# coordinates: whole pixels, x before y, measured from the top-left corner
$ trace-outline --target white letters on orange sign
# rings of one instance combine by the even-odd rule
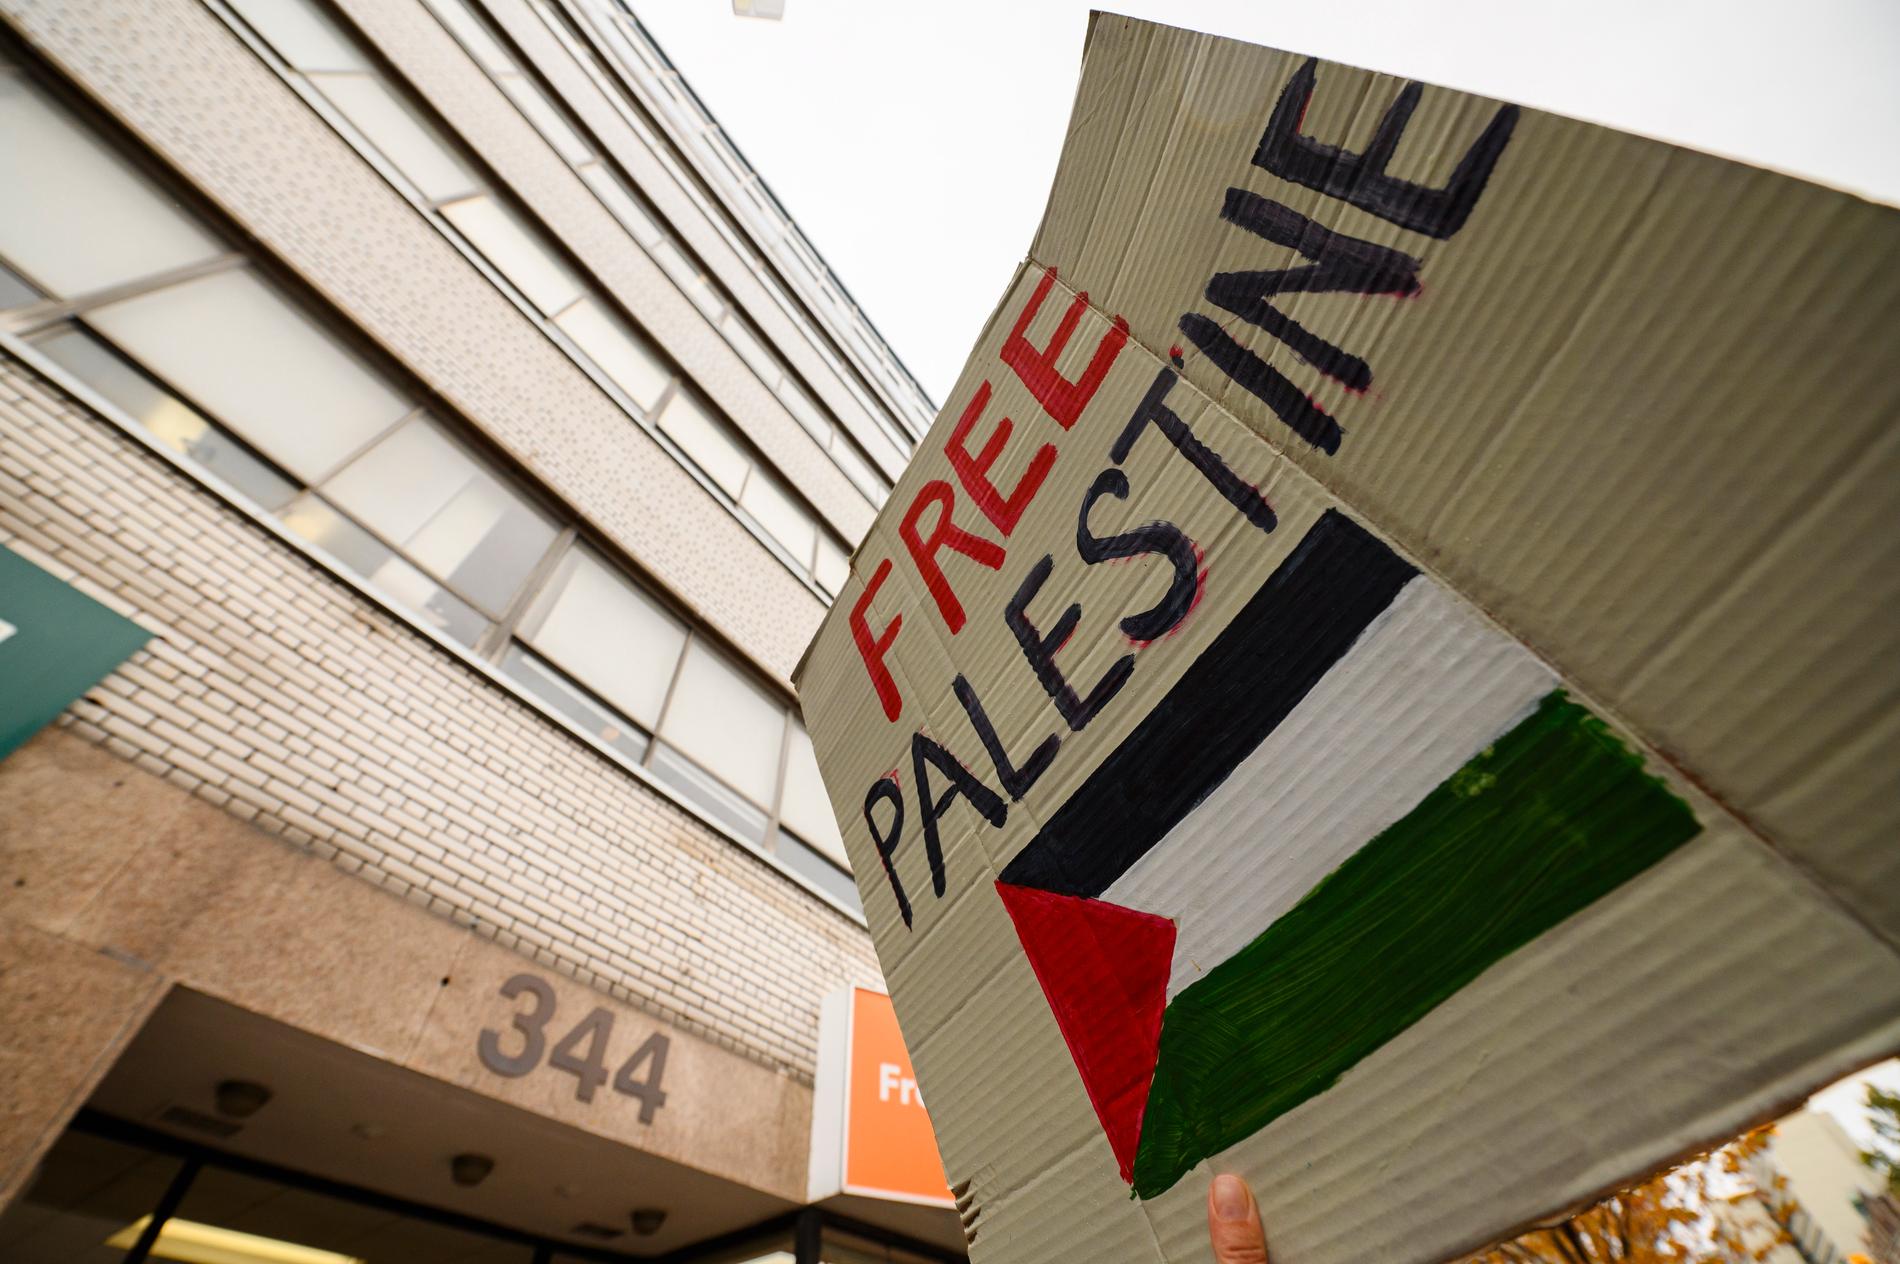
[[[923,1105],[920,1091],[915,1080],[902,1074],[902,1066],[886,1062],[879,1065],[879,1098],[881,1102],[890,1101],[894,1092],[900,1105],[910,1105],[914,1102],[919,1108]]]

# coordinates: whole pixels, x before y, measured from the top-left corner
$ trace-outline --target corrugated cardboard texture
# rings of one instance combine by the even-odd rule
[[[1047,218],[929,437],[854,560],[854,576],[800,670],[801,697],[953,1186],[971,1182],[977,1261],[1204,1260],[1203,1194],[1211,1166],[1241,1171],[1256,1183],[1279,1264],[1443,1260],[1734,1132],[1833,1077],[1900,1046],[1900,531],[1900,384],[1889,364],[1900,313],[1900,215],[1752,168],[1559,118],[1426,87],[1385,163],[1386,178],[1439,189],[1502,117],[1510,133],[1467,215],[1417,192],[1336,175],[1373,142],[1404,81],[1319,63],[1297,134],[1339,148],[1308,187],[1251,161],[1306,58],[1099,15]],[[1320,1092],[1154,1198],[1134,1200],[995,884],[1004,867],[1126,738],[1329,509],[1344,513],[1538,659],[1692,810],[1700,832],[1663,860],[1501,960]],[[1154,522],[1174,524],[1199,552],[1193,607],[1159,640],[1132,637],[1119,621],[1158,605],[1177,572],[1160,552],[1087,564],[1083,545]],[[1336,741],[1308,714],[1276,795],[1377,795],[1384,743]],[[1020,610],[1041,637],[1074,602],[1078,619],[1053,659],[1079,697],[1117,670],[1128,679],[1082,726],[1067,723],[1004,614],[1045,555],[1049,573]],[[1246,832],[1232,795],[1207,801],[1236,819],[1227,853],[1201,852],[1208,882],[1293,862]],[[1154,391],[1233,476],[1221,485],[1153,423],[1125,429]],[[1326,276],[1251,282],[1297,330],[1209,285],[1219,273],[1311,267]],[[959,766],[986,789],[946,801],[937,823],[943,890],[935,890],[916,772],[942,800]],[[1354,684],[1354,720],[1430,726],[1374,686]],[[940,543],[937,593],[903,537],[935,537],[945,503],[963,537]],[[962,676],[1017,777],[1013,791],[953,683]],[[883,834],[904,803],[890,864],[911,910],[907,927],[866,814]],[[1268,364],[1286,388],[1236,383],[1233,346]],[[1080,411],[1063,426],[1062,387],[1035,367],[1050,342]],[[1036,778],[1022,771],[1051,736],[1060,742]],[[891,717],[866,658],[889,669]],[[917,764],[919,733],[949,754]]]

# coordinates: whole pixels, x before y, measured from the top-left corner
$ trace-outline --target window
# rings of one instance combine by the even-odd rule
[[[465,646],[473,645],[487,625],[483,616],[397,555],[395,551],[314,494],[306,493],[291,503],[281,515],[287,527],[424,618],[427,623]]]
[[[429,571],[497,618],[558,534],[552,522],[469,455],[429,419],[420,416],[400,426],[323,485],[329,499]]]
[[[855,883],[848,869],[844,869],[788,831],[781,829],[778,833],[775,854],[784,865],[830,895],[838,903],[862,916],[862,904]]]
[[[819,534],[817,524],[796,504],[779,483],[761,468],[755,467],[748,476],[739,504],[758,521],[792,556],[809,569]]]
[[[97,141],[15,71],[0,69],[0,133],[6,140],[7,189],[0,201],[0,248],[15,269],[54,294],[69,297],[84,295],[142,277],[202,263],[225,253],[220,243],[196,225],[127,161]]]
[[[583,298],[564,311],[555,321],[593,362],[643,410],[652,409],[672,378],[665,363],[643,336],[634,332],[622,318],[604,310],[591,299]]]
[[[380,153],[409,179],[426,198],[437,202],[473,193],[479,186],[479,180],[447,144],[377,78],[364,74],[322,74],[308,74],[309,81],[351,122]]]
[[[609,745],[630,762],[637,764],[644,762],[649,746],[647,735],[598,703],[583,690],[545,662],[516,645],[508,647],[502,661],[502,670],[526,689],[566,718],[570,725]]]
[[[334,337],[246,268],[196,278],[87,311],[82,319],[163,380],[197,402],[272,459],[306,481],[316,480],[407,411],[408,402]]]
[[[66,293],[76,317],[31,330],[34,346],[108,400],[157,443],[193,461],[441,633],[464,645],[475,645],[555,537],[553,525],[426,421],[416,419],[391,433],[413,409],[412,401],[299,303],[254,269],[16,72],[0,72],[0,145],[22,161],[24,195],[0,205],[0,248],[11,276],[17,268]],[[359,62],[291,7],[269,6],[265,18],[274,37],[306,62],[346,68]],[[22,284],[11,301],[30,302],[38,295]]]
[[[656,263],[684,290],[698,281],[698,272],[671,240],[664,240],[652,250],[652,256]]]
[[[820,775],[816,753],[810,736],[801,721],[793,720],[788,734],[786,771],[780,813],[782,823],[799,834],[808,844],[824,853],[837,865],[848,866],[841,835]]]
[[[889,494],[890,486],[872,467],[847,446],[841,443],[833,451],[833,458],[841,470],[867,497],[879,503]]]
[[[805,298],[822,300],[816,304],[832,325],[861,349],[855,367],[880,386],[908,424],[893,425],[890,432],[906,448],[934,421],[935,407],[877,337],[826,266],[760,179],[729,146],[718,124],[681,85],[674,68],[630,13],[616,13],[611,24],[596,24],[590,33],[601,41],[601,54],[622,65],[621,78],[654,80],[668,95],[686,144],[721,163],[732,174],[724,191],[747,223],[755,229],[768,255],[806,283],[800,288]],[[874,415],[883,411],[831,348],[819,344],[816,349],[836,368],[846,388]],[[544,22],[561,34],[558,16],[546,5],[536,5]],[[637,131],[647,133],[636,111],[622,106],[621,113]],[[592,49],[581,48],[582,55],[593,56]]]
[[[755,844],[763,843],[769,819],[766,813],[710,775],[691,760],[668,746],[661,744],[655,746],[650,766],[652,772],[683,798],[746,840]]]
[[[795,384],[788,380],[781,383],[779,395],[794,418],[819,444],[829,446],[835,434],[835,429],[807,394]]]
[[[680,798],[738,837],[775,855],[784,866],[844,907],[861,913],[837,826],[832,819],[809,737],[784,705],[586,546],[574,545],[566,554],[515,630],[516,642],[502,655],[502,669],[559,716],[669,787]]]
[[[496,199],[485,194],[444,205],[440,212],[532,303],[546,316],[556,315],[582,296],[582,282],[521,217]]]
[[[667,404],[659,419],[659,429],[680,446],[693,461],[728,495],[737,498],[743,488],[750,463],[744,451],[719,422],[689,394],[678,390]]]
[[[696,639],[687,649],[660,731],[662,738],[760,805],[773,802],[786,717],[783,707],[717,653]]]
[[[301,0],[229,0],[241,15],[290,64],[306,71],[368,71],[370,66],[351,41],[325,17]]]
[[[902,470],[908,458],[868,420],[851,430],[853,435],[871,458],[885,469]]]
[[[501,669],[558,716],[664,784],[680,799],[743,840],[775,856],[783,866],[844,907],[862,915],[839,834],[822,787],[809,737],[780,701],[586,546],[571,546],[514,631],[516,641],[502,654]]]
[[[457,0],[424,0],[443,24],[484,69],[497,73],[510,73],[516,69],[511,58],[489,34],[483,24]]]
[[[520,638],[648,730],[656,727],[687,636],[686,629],[631,583],[617,575],[589,548],[572,548],[518,630]]]
[[[814,576],[819,584],[834,598],[841,592],[849,577],[849,561],[847,555],[827,537],[820,535],[814,566]]]
[[[776,359],[767,347],[746,328],[735,312],[728,311],[718,324],[733,348],[761,380],[769,386],[777,386],[782,376]],[[821,446],[828,441],[828,435],[820,440]]]
[[[196,462],[268,510],[281,510],[297,493],[297,484],[279,475],[233,436],[172,395],[96,339],[67,324],[36,340],[35,346],[122,409],[168,448]]]
[[[298,399],[273,412],[263,388],[234,389],[209,369],[180,375],[215,397],[249,400],[254,394],[270,423],[249,428],[221,425],[120,354],[68,321],[34,335],[33,345],[117,406],[157,441],[206,469],[306,540],[450,639],[464,646],[475,646],[555,538],[555,527],[496,475],[418,416],[378,439],[386,425],[367,425],[344,414],[332,425],[318,412],[295,446],[301,452],[366,432],[374,442],[314,491],[302,491],[292,460],[262,448],[286,414],[296,414]],[[176,365],[215,361],[214,346],[192,346],[190,337],[224,339],[229,331],[207,320],[180,328],[158,347]],[[233,360],[228,369],[242,387],[244,368]],[[249,278],[242,272],[228,272],[204,279]]]

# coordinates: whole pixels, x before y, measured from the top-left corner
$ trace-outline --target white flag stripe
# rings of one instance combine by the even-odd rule
[[[1429,792],[1528,714],[1558,682],[1551,670],[1445,590],[1422,575],[1410,582],[1309,694],[1209,797],[1102,894],[1104,900],[1171,918],[1179,927],[1168,999],[1251,941],[1359,848],[1418,804]],[[1260,859],[1236,865],[1234,849],[1247,848]]]

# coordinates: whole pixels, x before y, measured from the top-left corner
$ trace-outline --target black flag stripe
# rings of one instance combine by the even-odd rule
[[[1178,682],[1002,872],[1001,882],[1064,894],[1096,898],[1213,791],[1278,726],[1418,572],[1383,543],[1337,510],[1328,510]]]

